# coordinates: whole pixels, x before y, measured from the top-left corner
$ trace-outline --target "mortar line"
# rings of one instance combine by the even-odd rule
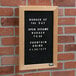
[[[66,60],[62,61],[64,60],[59,60],[58,63],[62,63],[71,62],[76,62],[76,60]]]
[[[7,36],[1,36],[1,38],[7,37],[6,38],[9,37],[20,37],[17,35],[15,36],[9,36],[5,37]]]
[[[0,47],[13,47],[18,46],[20,45],[0,45]]]
[[[1,76],[10,76],[11,75],[11,76],[15,74],[6,74],[8,75],[0,75]]]
[[[53,7],[53,0],[51,0],[51,4]]]
[[[20,55],[2,55],[2,57],[14,57],[15,56],[16,57]]]
[[[64,27],[62,26],[57,26],[60,27]]]
[[[18,28],[20,26],[0,26],[1,29],[1,27],[4,28],[10,28],[17,27]]]
[[[76,17],[75,19],[75,26],[76,24]]]
[[[0,36],[0,38],[2,38],[7,37],[5,38],[10,37],[19,37],[14,35],[12,36]]]
[[[1,45],[1,37],[0,39],[0,47]]]
[[[76,16],[58,16],[58,18],[76,18]]]
[[[7,75],[0,75],[3,76],[9,76]]]
[[[71,53],[76,53],[76,51],[65,51],[63,52],[58,52],[58,54],[62,54],[62,53],[66,54]]]
[[[3,67],[10,66],[14,66],[14,64],[10,64],[6,65],[0,65]]]
[[[74,43],[76,43],[76,35],[74,35]]]
[[[24,76],[23,72],[21,75]]]
[[[19,8],[19,6],[0,6],[2,8]]]
[[[65,16],[65,8],[63,8],[63,16]]]
[[[54,70],[50,72],[55,72],[58,71],[56,72],[60,71],[58,72],[63,71],[69,71],[76,70],[76,68],[71,68],[73,69],[64,69],[60,70],[62,69],[58,70]]]
[[[19,6],[0,6],[0,7],[5,8],[19,8]],[[76,9],[76,7],[61,7],[63,6],[59,7],[60,8],[69,8]],[[52,0],[52,4],[53,2],[53,0]],[[28,3],[28,0],[27,1]]]
[[[14,65],[14,76],[15,74],[15,63]]]
[[[59,60],[58,63],[69,62],[76,62],[76,60],[66,60],[62,61],[64,60]]]
[[[0,57],[0,67],[1,65],[1,55]]]
[[[63,53],[65,53],[65,44],[63,44]]]
[[[52,73],[50,71],[50,76],[52,76]]]
[[[0,27],[1,25],[1,17],[0,19]]]
[[[14,26],[1,26],[0,28],[14,28]]]
[[[14,56],[20,56],[15,53],[16,46],[14,48]]]
[[[64,65],[64,61],[63,64],[63,69],[65,69]]]
[[[64,27],[62,26],[69,27],[76,27],[76,25],[60,25],[57,27]]]
[[[75,71],[75,76],[76,76],[76,69]]]
[[[26,7],[28,4],[28,0],[26,0]]]
[[[65,26],[61,27],[63,28],[63,34],[65,34]]]
[[[1,0],[0,1],[0,7],[1,5]]]
[[[0,18],[19,18],[19,16],[0,16]]]
[[[14,46],[14,56],[16,56],[15,53],[16,46],[15,48]]]
[[[58,36],[76,36],[76,34],[74,33],[72,34],[58,34]]]
[[[14,74],[9,74],[5,75],[0,75],[1,76],[5,76],[12,75]]]
[[[76,34],[74,37],[76,43]]]
[[[13,16],[15,16],[15,8],[13,8]]]
[[[14,33],[14,35],[12,36],[16,37],[15,32],[15,26],[13,31]]]
[[[24,74],[21,75],[24,76]]]
[[[72,44],[76,44],[76,41],[75,43],[71,42],[72,43],[58,43],[59,45],[63,45],[63,44],[67,45]]]
[[[61,26],[64,27],[62,26],[69,27],[76,27],[76,25],[59,25],[57,26]]]
[[[76,53],[75,51],[75,55],[74,59],[76,60]]]
[[[21,73],[22,76],[24,76],[25,73]],[[18,74],[20,75],[19,72]]]
[[[63,6],[59,7],[60,8],[70,8],[75,9],[76,7],[61,7]]]

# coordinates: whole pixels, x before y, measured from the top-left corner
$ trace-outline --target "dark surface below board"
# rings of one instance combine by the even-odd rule
[[[53,63],[53,26],[54,28],[53,23],[53,11],[25,11],[24,14],[25,18],[24,16],[24,27],[25,25],[24,30],[24,38],[25,36],[24,40],[25,38],[24,42],[25,40],[24,45],[24,52],[25,50],[24,54],[24,58],[25,56],[24,61],[24,65],[35,64],[51,63]]]

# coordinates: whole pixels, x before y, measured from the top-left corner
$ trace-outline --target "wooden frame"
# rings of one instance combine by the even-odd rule
[[[58,21],[58,7],[56,6],[20,6],[19,9],[19,69],[21,70],[25,70],[36,69],[49,68],[53,68],[57,67],[57,53],[58,47],[57,49],[58,38],[57,33],[58,35],[58,27],[57,29]],[[49,66],[49,64],[40,64],[28,65],[24,65],[24,29],[23,31],[24,25],[24,11],[30,11],[28,10],[33,11],[54,11],[54,28],[53,37],[54,35],[53,39],[54,37],[53,41],[54,45],[53,46],[53,53],[54,51],[53,56],[53,66]]]

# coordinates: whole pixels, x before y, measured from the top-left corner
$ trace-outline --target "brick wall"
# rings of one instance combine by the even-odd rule
[[[76,1],[74,0],[0,0],[0,76],[76,76],[76,9],[75,5]],[[18,42],[19,38],[19,11],[18,6],[20,5],[44,5],[49,6],[47,5],[51,6],[55,5],[59,6],[59,20],[58,29],[59,27],[58,34],[58,38],[59,36],[58,40],[59,44],[58,42],[58,66],[57,68],[47,69],[49,68],[44,69],[30,70],[19,71],[18,60],[19,49],[18,44],[19,46],[19,40]]]

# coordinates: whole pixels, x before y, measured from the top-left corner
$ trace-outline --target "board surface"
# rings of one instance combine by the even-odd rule
[[[54,20],[53,17],[54,19],[53,15],[53,11],[24,11],[24,40],[25,38],[24,42],[25,40],[24,44],[25,48],[24,46],[24,63],[25,65],[32,64],[36,64],[49,63],[53,63],[53,27],[54,29],[53,20]]]
[[[58,22],[58,7],[56,6],[20,6],[19,9],[19,70],[29,70],[38,69],[53,68],[57,67],[57,58],[58,42],[58,26],[57,28]]]

